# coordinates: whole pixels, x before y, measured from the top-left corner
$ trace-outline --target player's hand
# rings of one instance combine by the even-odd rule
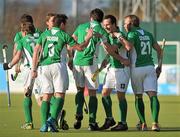
[[[33,70],[32,69],[31,74],[33,79],[35,79],[37,76],[37,71]]]
[[[158,79],[161,73],[162,69],[163,68],[159,66],[156,68],[156,72],[157,78]]]
[[[6,70],[13,68],[12,67],[10,63],[4,63],[3,65],[3,69]]]
[[[69,69],[72,71],[73,69],[73,59],[69,59],[68,64]]]
[[[121,63],[125,65],[126,66],[130,66],[130,60],[128,59],[123,59]]]

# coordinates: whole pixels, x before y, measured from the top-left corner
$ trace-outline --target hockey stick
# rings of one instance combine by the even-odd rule
[[[30,85],[29,85],[25,94],[26,97],[30,97],[32,93],[33,88],[35,80],[35,78],[31,78]],[[42,48],[39,55],[37,66],[35,66],[35,70],[37,70],[40,62],[41,56],[42,58],[43,49],[44,48]],[[47,40],[46,38],[42,45],[42,47]]]
[[[97,77],[101,71],[105,68],[105,66],[101,64],[100,68],[97,69],[92,75],[91,79],[94,83],[96,81]],[[109,54],[108,56],[107,54],[104,60],[107,60],[109,58]]]
[[[88,113],[88,108],[85,98],[84,99],[84,106],[85,104],[84,110],[87,115]]]
[[[166,40],[165,39],[164,37],[163,40],[161,47],[162,52],[158,63],[158,67],[161,67],[162,66],[163,56],[164,49]]]
[[[8,70],[6,70],[6,77],[7,89],[8,103],[8,107],[12,106],[11,105],[10,91],[9,84],[9,79],[8,75],[9,77]],[[9,47],[5,44],[4,44],[2,49],[3,55],[4,63],[7,63],[7,60],[6,49]]]

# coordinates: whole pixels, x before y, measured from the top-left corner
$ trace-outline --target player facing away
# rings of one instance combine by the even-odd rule
[[[20,19],[20,27],[22,27],[24,23],[28,22],[32,24],[33,24],[33,19],[31,15],[27,14],[23,14]],[[19,40],[23,38],[23,36],[22,31],[20,31],[16,33],[14,39],[13,55],[14,57],[17,51],[16,48],[16,44]],[[39,38],[39,37],[41,33],[41,31],[39,29],[35,28],[35,31],[33,35],[35,38]],[[16,73],[17,73],[21,72],[20,67],[20,65],[16,65],[15,68]],[[26,61],[26,60],[27,59],[23,60]]]
[[[81,121],[83,118],[83,113],[84,97],[84,93],[85,83],[87,87],[89,95],[89,102],[88,106],[89,110],[89,130],[93,131],[95,130],[99,130],[98,124],[96,122],[96,116],[98,104],[98,101],[96,95],[96,91],[98,87],[98,81],[97,79],[94,83],[91,79],[92,74],[96,71],[98,65],[94,63],[93,60],[97,45],[100,40],[101,39],[94,36],[92,37],[89,44],[83,51],[75,51],[74,57],[73,60],[73,71],[75,82],[76,82],[77,92],[75,96],[75,100],[76,110],[75,118],[76,120],[74,124],[74,128],[77,129],[81,128]],[[95,34],[97,32],[103,35],[108,36],[108,33],[102,28],[101,23],[103,19],[104,14],[102,10],[95,8],[97,9],[93,9],[90,13],[90,21],[86,23],[82,24],[78,26],[73,34],[73,38],[79,43],[83,42],[88,29],[92,28]]]
[[[139,18],[135,15],[129,15],[124,18],[124,27],[127,32],[127,37],[129,41],[133,44],[133,48],[131,54],[130,53],[131,61],[131,79],[133,91],[135,95],[135,106],[138,116],[140,120],[140,130],[147,130],[147,126],[146,123],[144,110],[145,108],[143,100],[143,93],[147,93],[149,97],[150,101],[150,105],[152,117],[153,118],[152,129],[154,131],[159,131],[160,129],[158,125],[158,118],[160,107],[159,101],[157,95],[157,75],[159,75],[161,71],[155,71],[162,69],[160,68],[155,69],[152,57],[152,49],[155,49],[158,59],[159,60],[162,53],[161,49],[157,42],[152,35],[152,34],[143,29],[139,26],[140,22]]]
[[[72,37],[60,29],[61,21],[61,19],[59,15],[55,15],[55,16],[53,20],[54,24],[52,29],[44,32],[40,37],[38,40],[37,44],[34,51],[33,58],[32,77],[34,78],[37,76],[36,65],[39,59],[38,60],[38,56],[42,51],[42,56],[40,59],[41,71],[39,74],[41,78],[43,81],[42,89],[43,95],[43,100],[41,106],[41,125],[40,132],[47,132],[49,127],[51,132],[58,132],[56,125],[56,120],[59,113],[62,109],[63,107],[66,89],[66,85],[68,84],[67,79],[66,68],[61,62],[60,54],[64,45],[67,44],[71,46],[71,49],[82,50],[88,45],[89,41],[93,34],[93,33],[92,29],[89,29],[84,42],[80,44],[77,44]],[[50,107],[50,99],[54,94],[55,98],[52,105]],[[49,109],[52,109],[51,114],[51,115],[48,119]]]
[[[107,129],[115,125],[115,122],[112,113],[112,101],[110,95],[110,94],[114,88],[116,90],[119,104],[120,116],[120,122],[114,127],[110,129],[113,131],[120,131],[127,130],[128,128],[126,121],[127,113],[127,102],[125,96],[130,77],[130,68],[129,70],[130,61],[128,57],[128,52],[131,49],[132,45],[125,39],[125,35],[119,30],[119,28],[116,23],[116,18],[112,15],[106,15],[103,21],[103,25],[106,30],[109,34],[109,39],[112,46],[117,48],[115,48],[115,53],[117,53],[117,56],[121,56],[121,59],[120,59],[116,57],[110,56],[109,60],[110,66],[107,71],[103,87],[102,94],[102,101],[105,112],[107,117],[101,129]]]
[[[16,64],[18,63],[21,58],[22,54],[26,60],[28,61],[24,63],[24,71],[23,69],[24,77],[24,93],[28,92],[27,91],[28,86],[29,88],[31,78],[31,74],[32,60],[33,50],[36,44],[37,38],[32,35],[36,32],[35,31],[34,25],[28,22],[27,22],[22,25],[21,26],[21,31],[23,38],[20,39],[16,44],[16,53],[11,62],[10,63],[6,63],[4,64],[4,68],[5,70],[10,69]],[[32,110],[32,101],[31,96],[24,96],[24,102],[23,107],[24,105],[25,119],[25,124],[23,125],[22,126],[23,129],[33,129],[33,125]]]

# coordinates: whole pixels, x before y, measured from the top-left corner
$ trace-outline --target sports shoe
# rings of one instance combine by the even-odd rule
[[[112,118],[113,119],[107,118],[106,118],[104,123],[102,127],[100,127],[100,130],[105,130],[111,127],[112,125],[113,127],[116,123],[114,119]]]
[[[153,123],[152,126],[152,131],[158,131],[156,132],[160,131],[160,127],[159,127],[158,123]]]
[[[47,123],[45,124],[40,128],[40,132],[48,132],[48,127]]]
[[[33,123],[29,122],[31,123],[26,123],[21,126],[22,129],[28,130],[32,130],[34,127],[33,128]]]
[[[100,129],[97,123],[96,122],[94,123],[90,123],[88,129],[88,130],[92,131],[96,131],[100,130]]]
[[[76,115],[76,122],[74,124],[74,128],[76,129],[80,129],[81,127],[81,121],[83,118],[83,116],[81,115]]]
[[[49,117],[47,121],[48,128],[49,127],[50,127],[50,131],[53,132],[58,132],[56,121],[56,120],[51,117]]]
[[[142,131],[147,131],[148,130],[147,125],[146,123],[142,123],[140,120],[136,126],[137,130]]]
[[[142,122],[140,121],[139,121],[136,126],[137,130],[139,130],[140,131],[142,126]]]
[[[128,130],[128,127],[126,123],[125,124],[121,122],[118,122],[118,123],[115,127],[111,128],[111,131],[124,131]]]
[[[58,121],[58,126],[61,130],[62,129],[62,125],[66,114],[66,111],[63,109],[59,114],[57,119]]]
[[[68,130],[69,129],[69,125],[68,125],[66,120],[63,120],[62,124],[62,128],[60,129],[64,130]]]
[[[142,131],[148,131],[147,124],[146,123],[142,123],[141,128]]]

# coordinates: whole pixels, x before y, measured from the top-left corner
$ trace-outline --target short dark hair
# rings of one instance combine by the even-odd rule
[[[136,27],[139,27],[140,23],[140,18],[139,20],[138,16],[134,15],[127,15],[127,17],[126,15],[124,19],[129,18],[130,18],[131,22],[132,25]]]
[[[35,33],[35,28],[33,24],[29,22],[26,22],[22,24],[21,27],[21,31],[25,32],[25,30],[28,34],[32,34]]]
[[[66,24],[68,17],[64,14],[56,14],[53,19],[54,25],[56,27],[58,27],[62,24],[60,23]]]
[[[94,19],[93,20],[100,22],[102,22],[104,15],[103,11],[100,9],[97,8],[93,9],[90,13],[90,17]]]
[[[113,24],[117,25],[117,21],[115,16],[111,15],[107,15],[103,18],[106,19],[110,19],[111,23],[112,24]]]
[[[33,20],[32,16],[27,14],[23,14],[20,19],[20,23],[22,23],[29,22],[33,24]]]

